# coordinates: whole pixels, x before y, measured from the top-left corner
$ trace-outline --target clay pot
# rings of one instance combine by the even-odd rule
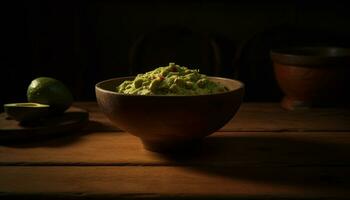
[[[348,90],[349,82],[348,80],[350,72],[350,49],[345,48],[327,47],[299,47],[301,48],[296,48],[272,50],[270,54],[274,65],[275,76],[280,87],[285,95],[281,103],[282,107],[291,110],[322,106],[332,106],[346,103],[348,99],[349,94]]]

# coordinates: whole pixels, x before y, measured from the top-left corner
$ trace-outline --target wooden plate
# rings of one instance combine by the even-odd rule
[[[6,113],[0,113],[0,142],[9,141],[22,141],[28,139],[38,139],[50,136],[59,135],[64,134],[71,133],[80,129],[85,125],[86,125],[89,119],[89,115],[87,111],[81,109],[76,107],[70,107],[66,112],[61,115],[47,118],[35,123],[29,124],[21,124],[17,121],[7,117]]]

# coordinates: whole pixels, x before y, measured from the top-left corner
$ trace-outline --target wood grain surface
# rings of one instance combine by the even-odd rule
[[[235,118],[221,130],[206,138],[189,152],[169,155],[155,153],[145,150],[137,137],[117,129],[98,109],[96,103],[77,103],[75,106],[88,110],[90,115],[90,121],[84,130],[56,137],[17,143],[5,143],[0,145],[0,199],[26,198],[38,199],[150,199],[172,199],[215,199],[219,198],[226,199],[347,199],[350,195],[350,138],[349,111],[345,109],[316,109],[293,112],[288,112],[281,109],[278,104],[267,103],[262,104],[256,103],[244,104]]]
[[[235,117],[219,131],[346,131],[350,130],[350,108],[313,108],[304,110],[290,111],[285,110],[277,103],[243,103]],[[76,106],[88,110],[90,114],[90,125],[88,125],[87,130],[100,131],[121,131],[106,118],[104,114],[100,112],[99,108],[95,102],[82,102],[75,105]]]
[[[7,144],[0,146],[0,166],[13,165],[75,165],[79,166],[90,165],[97,166],[101,165],[132,166],[137,166],[141,165],[150,166],[189,165],[228,166],[287,166],[291,165],[295,166],[320,165],[350,165],[350,131],[348,132],[309,132],[305,134],[298,132],[218,132],[209,137],[205,138],[201,144],[193,148],[193,150],[184,154],[166,155],[151,152],[144,149],[138,138],[127,133],[121,132],[100,132],[80,134],[21,144]]]
[[[62,167],[58,166],[48,167],[17,167],[1,167],[0,172],[1,176],[0,183],[1,192],[0,197],[13,194],[19,194],[26,197],[31,196],[53,196],[57,195],[80,198],[98,197],[121,198],[153,198],[168,197],[187,198],[194,197],[198,198],[202,197],[215,199],[219,197],[227,197],[233,199],[274,199],[311,198],[315,199],[320,198],[347,198],[350,194],[349,188],[339,187],[338,181],[342,181],[343,171],[339,168],[326,168],[322,169],[313,167],[291,167],[287,168],[271,167],[265,170],[261,168],[253,168],[258,171],[251,178],[231,175],[233,170],[245,172],[253,171],[253,169],[243,167],[241,168],[221,168],[222,174],[216,174],[207,172],[205,168],[176,167],[172,166],[165,167],[161,166],[146,167],[142,166],[130,166],[126,167],[116,166],[112,167],[108,166],[90,167]],[[256,180],[256,174],[260,174],[262,170],[272,172],[266,175],[270,176],[271,180]],[[331,182],[328,180],[330,175],[333,177],[340,177]],[[318,178],[321,173],[323,178]]]

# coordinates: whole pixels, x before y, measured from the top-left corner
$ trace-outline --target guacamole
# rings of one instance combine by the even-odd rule
[[[200,74],[198,69],[189,69],[186,67],[180,66],[170,62],[168,66],[160,67],[152,71],[147,72],[143,74],[138,74],[134,80],[125,81],[116,88],[116,91],[120,93],[138,95],[200,95],[216,93],[224,92],[228,90],[226,87],[218,83],[209,80],[206,75]]]

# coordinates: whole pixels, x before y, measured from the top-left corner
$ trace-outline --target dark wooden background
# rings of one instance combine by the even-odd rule
[[[95,100],[94,85],[99,81],[114,77],[135,74],[173,61],[195,68],[200,68],[204,74],[236,78],[243,81],[247,87],[245,101],[279,101],[281,93],[275,81],[269,54],[271,48],[295,45],[323,45],[350,46],[350,18],[349,5],[335,1],[326,1],[328,3],[295,1],[200,1],[192,0],[184,2],[170,1],[112,1],[106,0],[84,1],[34,1],[21,2],[13,1],[2,3],[1,44],[2,51],[0,83],[1,95],[0,103],[25,101],[26,89],[31,80],[40,76],[51,76],[63,81],[72,91],[76,100]]]

